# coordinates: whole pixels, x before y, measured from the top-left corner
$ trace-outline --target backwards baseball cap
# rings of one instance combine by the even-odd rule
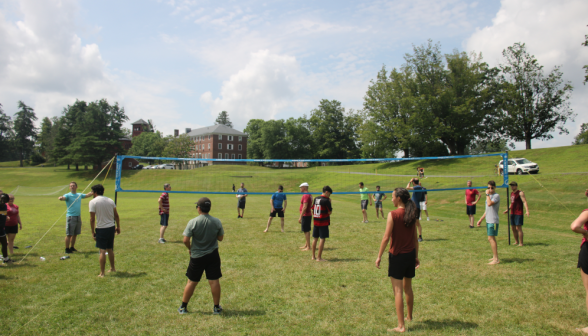
[[[518,186],[517,182],[513,181],[514,182],[510,182],[509,185],[514,186]]]
[[[303,183],[298,187],[309,187],[309,184],[307,182],[305,182]]]
[[[211,202],[209,198],[205,197],[201,197],[195,204],[203,210],[210,210],[211,206]]]

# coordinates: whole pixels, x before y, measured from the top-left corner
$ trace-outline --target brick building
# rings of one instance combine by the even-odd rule
[[[194,143],[190,156],[194,158],[201,159],[211,158],[218,159],[247,159],[247,134],[236,130],[224,125],[215,125],[192,130],[186,128],[186,133]],[[176,130],[173,135],[178,136],[179,132]]]

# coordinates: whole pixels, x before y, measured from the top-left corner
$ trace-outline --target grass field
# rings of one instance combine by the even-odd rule
[[[87,200],[82,205],[83,231],[75,247],[81,251],[63,262],[64,218],[58,219],[66,206],[55,197],[17,197],[24,229],[17,235],[15,259],[19,261],[28,250],[23,248],[34,243],[57,221],[55,226],[22,263],[0,267],[0,321],[3,335],[203,334],[240,335],[377,335],[396,325],[393,292],[385,267],[377,269],[374,264],[385,225],[384,221],[375,219],[373,207],[369,209],[370,223],[362,224],[358,195],[334,195],[331,235],[323,255],[329,262],[311,262],[309,253],[297,249],[304,244],[297,219],[300,196],[289,196],[285,233],[280,233],[277,218],[268,233],[263,234],[269,211],[269,196],[249,196],[244,219],[237,219],[234,195],[212,196],[212,215],[221,218],[225,231],[225,240],[219,244],[223,270],[221,303],[225,310],[221,316],[212,316],[212,300],[208,284],[200,283],[188,307],[192,314],[179,315],[177,311],[186,279],[184,274],[189,260],[188,252],[181,242],[186,222],[197,215],[194,204],[199,195],[172,194],[170,226],[166,234],[168,244],[158,244],[157,193],[119,193],[118,208],[121,218],[122,234],[114,240],[118,272],[99,279],[98,253],[90,234]],[[424,242],[420,246],[421,266],[413,283],[415,292],[415,320],[406,326],[413,335],[569,335],[578,327],[588,325],[584,291],[576,265],[581,237],[569,230],[570,223],[588,204],[583,192],[588,186],[588,146],[569,147],[513,152],[510,156],[525,157],[540,164],[541,174],[534,176],[511,176],[527,194],[532,217],[525,218],[525,247],[508,246],[506,215],[502,216],[498,245],[501,264],[496,266],[485,265],[491,253],[484,229],[469,229],[462,191],[429,192],[430,222],[422,221]],[[52,168],[1,168],[0,189],[8,192],[19,186],[55,187],[76,179],[82,190],[94,176],[94,171],[74,171]],[[412,174],[419,162],[376,168]],[[498,160],[494,158],[470,174],[491,176],[487,166],[496,164]],[[453,160],[444,169],[451,171],[463,170],[461,160]],[[106,182],[107,196],[113,197],[114,182],[111,175]],[[271,170],[276,184],[281,182],[281,170]],[[311,181],[311,191],[317,191],[323,184],[318,180]],[[506,206],[506,190],[500,189],[502,211]],[[170,176],[152,176],[160,186]],[[375,167],[363,164],[357,171],[371,172]],[[388,199],[384,204],[385,212],[393,209]],[[130,172],[124,177],[130,180],[139,176]],[[319,167],[317,171],[344,167]]]

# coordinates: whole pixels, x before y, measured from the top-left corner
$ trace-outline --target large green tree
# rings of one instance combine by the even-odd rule
[[[2,104],[0,104],[0,162],[12,160],[14,157],[14,153],[12,149],[12,144],[14,135],[13,130],[13,123],[11,117],[5,114],[2,108]]]
[[[44,117],[41,123],[40,132],[38,136],[38,140],[39,150],[41,154],[45,156],[48,161],[50,158],[50,153],[52,149],[53,143],[52,135],[53,125],[52,120],[48,117]]]
[[[315,158],[324,159],[350,159],[359,157],[358,142],[357,134],[354,131],[356,127],[354,116],[345,114],[345,110],[339,101],[322,99],[318,107],[312,111],[309,120],[309,129],[312,135],[313,143],[312,149]]]
[[[188,158],[192,147],[194,143],[188,136],[187,134],[183,134],[177,137],[169,136],[164,139],[166,143],[165,148],[163,152],[163,156],[167,157],[182,158]]]
[[[19,110],[16,112],[14,122],[14,145],[18,154],[20,162],[20,166],[23,167],[23,161],[29,157],[33,150],[37,133],[34,123],[37,119],[33,109],[20,100],[18,103]]]
[[[507,137],[515,141],[524,141],[527,149],[531,149],[531,141],[535,139],[546,140],[553,138],[551,134],[555,129],[559,130],[559,134],[569,134],[564,124],[569,120],[573,120],[574,116],[573,112],[569,105],[569,100],[573,89],[570,82],[564,82],[562,73],[559,66],[554,67],[547,75],[544,74],[543,66],[539,64],[535,57],[527,52],[524,43],[516,43],[503,51],[504,63],[500,65],[502,72],[501,81],[502,85],[501,102],[502,113],[501,117],[503,129]]]
[[[262,139],[262,128],[265,123],[265,121],[261,119],[250,119],[244,131],[248,135],[247,152],[247,157],[250,159],[264,159],[264,151]]]
[[[154,132],[144,132],[137,136],[132,139],[132,146],[129,152],[130,155],[139,156],[162,157],[166,146],[166,142],[159,131]]]
[[[231,122],[227,111],[224,111],[220,112],[216,120],[215,121],[215,125],[217,124],[221,124],[232,128],[233,126],[232,122]]]
[[[581,125],[580,132],[577,136],[576,134],[575,140],[573,143],[573,145],[577,145],[588,144],[588,123],[584,123]]]

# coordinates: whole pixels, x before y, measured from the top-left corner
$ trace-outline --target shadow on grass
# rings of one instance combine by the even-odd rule
[[[33,264],[26,263],[26,260],[19,264],[18,262],[20,262],[20,258],[19,260],[15,260],[11,263],[7,265],[5,263],[5,266],[0,266],[1,267],[13,268],[26,267],[37,267],[37,265]]]
[[[145,272],[132,273],[124,271],[116,271],[112,276],[119,278],[133,278],[142,277],[148,274]]]
[[[549,244],[541,242],[533,242],[529,243],[524,243],[524,246],[550,246]]]
[[[500,262],[503,263],[521,263],[533,261],[536,259],[524,258],[507,258],[505,259],[500,259]]]
[[[324,250],[322,251],[326,251],[337,250],[337,248],[327,247],[326,247],[322,249]]]
[[[426,320],[421,322],[417,322],[414,326],[410,327],[409,326],[409,330],[436,330],[453,329],[460,330],[473,329],[478,327],[478,324],[471,322],[462,321],[456,320],[451,320],[445,319],[447,320],[441,320],[437,321],[431,320]]]
[[[264,310],[240,310],[224,309],[220,315],[218,316],[225,318],[229,317],[250,316],[261,316],[266,315],[266,311]],[[213,315],[213,311],[194,311],[193,313],[195,314],[202,315]]]
[[[427,242],[436,241],[446,241],[449,239],[439,238],[434,238],[432,239],[423,239],[423,241],[429,241]]]
[[[350,258],[334,258],[332,259],[326,259],[330,262],[353,262],[364,261],[364,259]]]

